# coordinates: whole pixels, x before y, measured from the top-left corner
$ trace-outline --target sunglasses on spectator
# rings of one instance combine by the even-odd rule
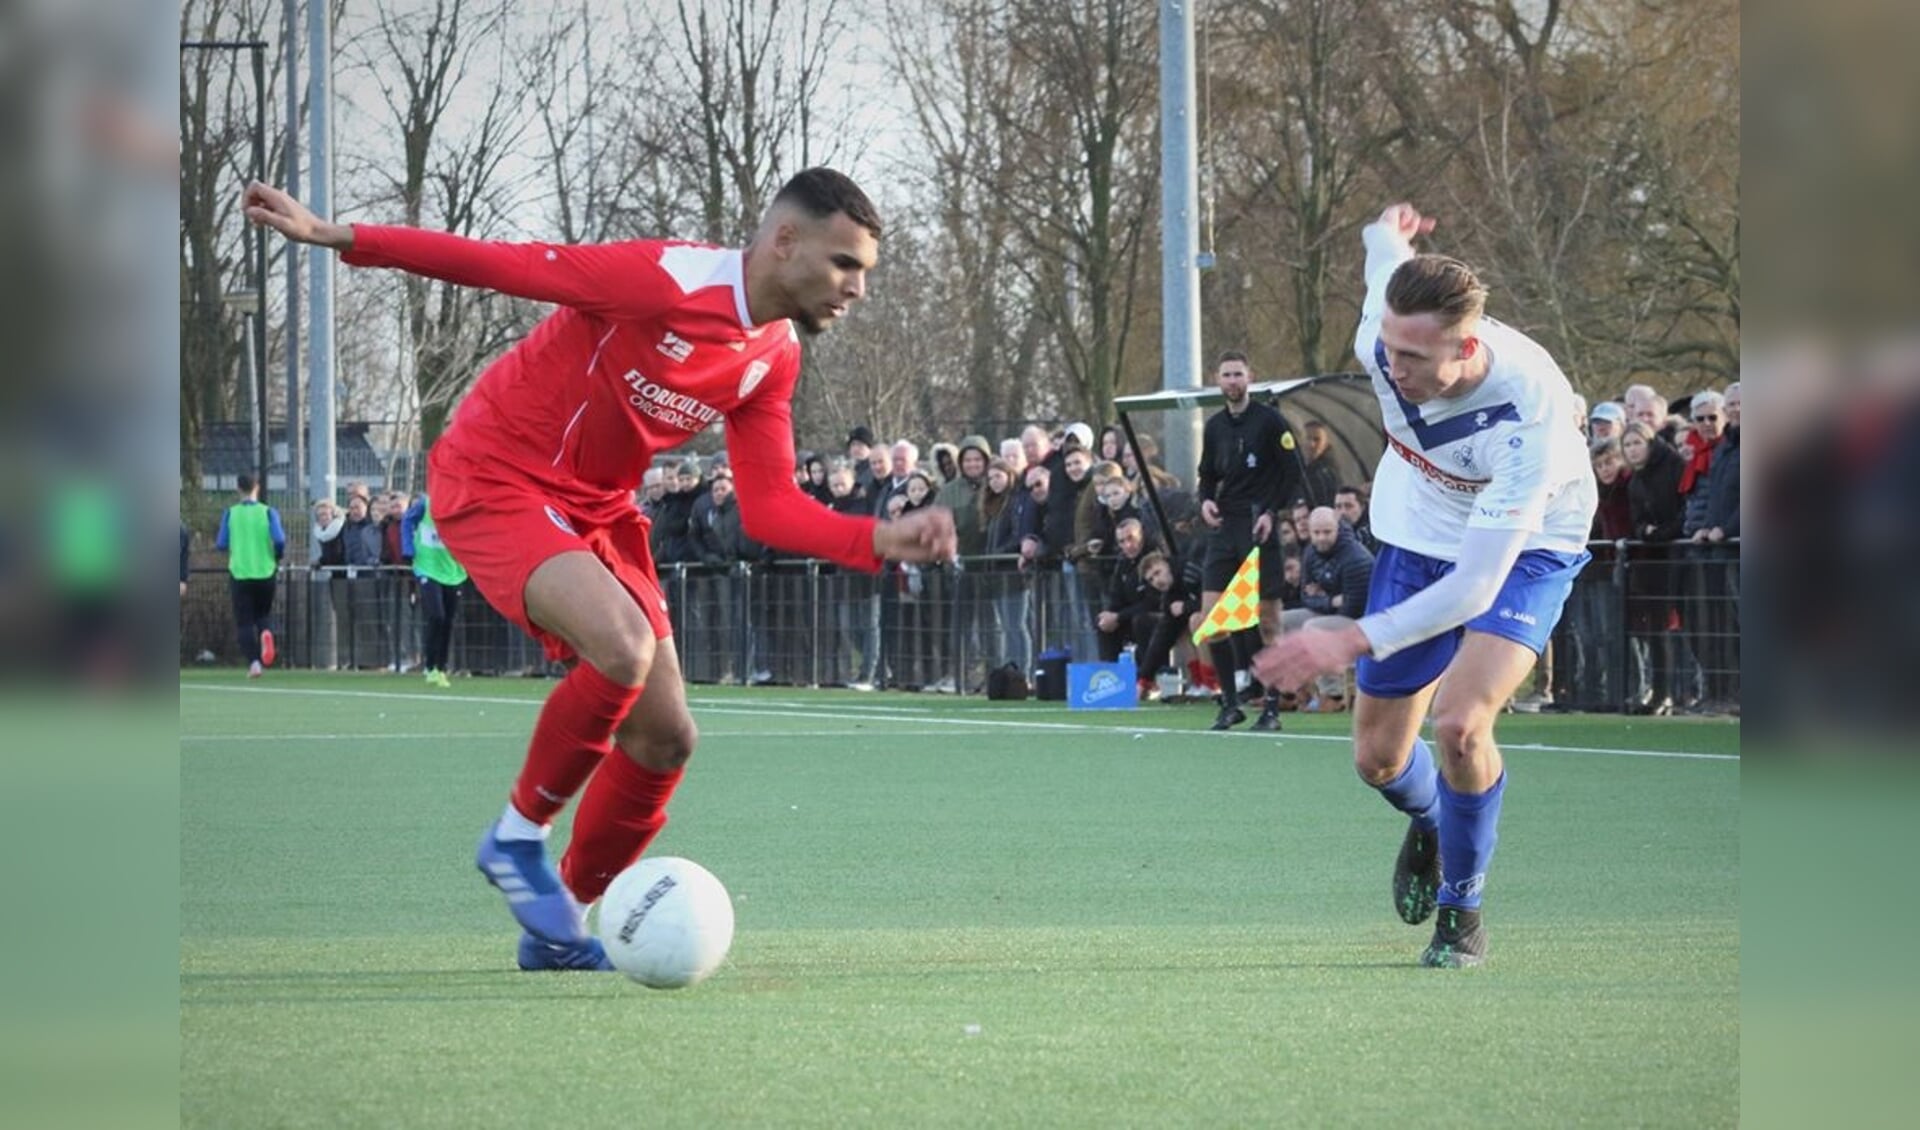
[[[1705,414],[1691,417],[1693,422],[1705,422],[1716,421],[1721,418],[1719,414]]]

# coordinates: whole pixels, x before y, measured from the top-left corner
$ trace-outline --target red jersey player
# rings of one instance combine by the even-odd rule
[[[350,265],[391,268],[547,302],[560,307],[485,370],[430,453],[428,483],[440,535],[491,604],[573,666],[545,703],[506,810],[482,838],[476,862],[523,927],[518,963],[525,969],[605,969],[605,954],[582,927],[582,912],[666,823],[665,808],[697,740],[663,597],[633,493],[652,457],[723,419],[744,529],[755,540],[873,572],[886,560],[943,561],[956,551],[951,512],[925,508],[892,523],[839,515],[806,498],[795,484],[790,400],[800,371],[799,332],[819,333],[863,297],[882,225],[866,195],[842,173],[817,167],[798,174],[780,190],[746,249],[657,240],[582,246],[492,243],[412,228],[331,224],[277,188],[255,183],[244,194],[246,217],[295,241],[333,249]],[[585,784],[571,842],[556,874],[543,852],[550,821]]]

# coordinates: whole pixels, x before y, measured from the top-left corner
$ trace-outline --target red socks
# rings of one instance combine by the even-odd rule
[[[613,878],[633,862],[666,822],[665,806],[684,773],[679,768],[664,774],[643,767],[621,752],[610,753],[614,731],[642,693],[640,688],[622,687],[586,663],[576,665],[549,696],[536,723],[527,758],[511,797],[513,809],[537,824],[547,825],[584,783],[589,783],[575,816],[571,842],[561,865],[562,879],[583,904],[597,899]]]
[[[588,778],[611,747],[613,732],[641,694],[640,687],[625,687],[611,680],[584,661],[574,667],[549,696],[536,723],[525,763],[511,795],[514,808],[536,824],[548,824]]]
[[[598,899],[612,879],[632,863],[667,822],[665,806],[683,776],[683,768],[662,773],[645,767],[618,750],[606,757],[589,784],[575,816],[571,841],[560,867],[562,880],[582,904]]]

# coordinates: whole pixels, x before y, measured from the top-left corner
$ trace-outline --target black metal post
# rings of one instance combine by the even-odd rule
[[[271,451],[269,438],[270,430],[266,397],[267,333],[265,288],[267,273],[267,244],[265,231],[247,223],[242,232],[249,253],[251,282],[255,305],[250,314],[254,330],[252,343],[253,383],[251,394],[258,409],[258,428],[256,436],[256,472],[260,477],[264,496]],[[266,180],[266,117],[265,52],[269,43],[258,39],[231,41],[182,41],[181,50],[250,51],[254,81],[255,120],[253,146],[252,178],[259,181]]]
[[[259,408],[258,465],[263,497],[267,491],[268,468],[271,462],[270,427],[267,392],[267,360],[268,356],[266,303],[267,265],[267,231],[249,223],[245,228],[253,236],[253,288],[256,298],[253,316],[255,328],[253,345],[254,355],[255,398]],[[255,116],[253,180],[264,183],[267,179],[265,41],[249,41],[255,88]]]
[[[1159,493],[1148,470],[1149,464],[1140,444],[1134,427],[1128,413],[1123,410],[1118,413],[1120,424],[1136,460],[1141,488],[1146,492],[1157,520],[1159,547],[1170,556],[1178,553],[1171,524],[1164,509]]]

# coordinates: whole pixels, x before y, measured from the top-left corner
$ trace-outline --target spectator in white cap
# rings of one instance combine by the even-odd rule
[[[1083,422],[1076,422],[1068,425],[1065,431],[1065,437],[1063,444],[1077,441],[1081,447],[1090,451],[1093,449],[1094,434],[1090,426]]]
[[[1592,408],[1589,417],[1589,426],[1592,440],[1619,439],[1625,425],[1626,417],[1625,409],[1620,403],[1612,401],[1604,401]]]

